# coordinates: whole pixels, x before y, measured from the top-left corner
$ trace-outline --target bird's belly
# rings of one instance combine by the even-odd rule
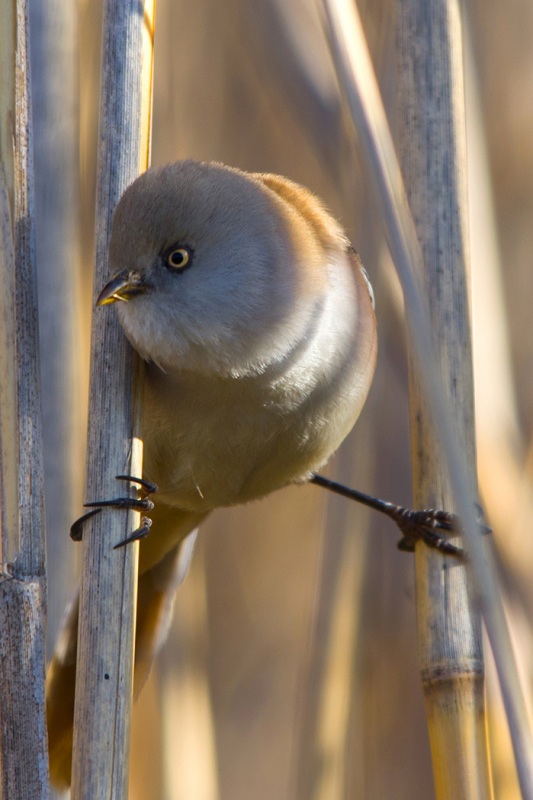
[[[197,512],[206,512],[218,507],[246,502],[265,495],[290,483],[304,481],[330,457],[354,424],[364,397],[348,375],[344,385],[335,393],[317,388],[312,392],[289,396],[283,392],[262,391],[261,386],[233,385],[181,387],[172,392],[172,403],[161,403],[161,394],[157,393],[157,402],[147,393],[145,408],[150,436],[145,438],[145,475],[160,486],[159,499],[165,504]]]
[[[145,473],[160,487],[159,498],[166,504],[196,511],[207,511],[215,508],[244,502],[266,494],[292,481],[304,478],[309,469],[313,444],[308,440],[299,441],[298,433],[291,429],[290,421],[267,412],[255,413],[253,420],[241,413],[234,415],[224,410],[200,417],[198,412],[190,416],[185,413],[177,416],[172,432],[163,430],[155,435],[152,427],[152,441],[146,442]]]

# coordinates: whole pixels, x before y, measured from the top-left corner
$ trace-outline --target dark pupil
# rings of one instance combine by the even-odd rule
[[[179,266],[183,263],[185,259],[185,255],[182,250],[178,250],[173,252],[170,257],[171,263],[175,266]]]

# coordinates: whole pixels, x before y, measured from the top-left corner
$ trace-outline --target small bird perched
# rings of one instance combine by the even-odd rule
[[[144,476],[159,487],[151,534],[140,544],[136,669],[146,673],[171,603],[180,544],[214,508],[248,502],[292,483],[305,483],[328,459],[353,427],[368,393],[375,367],[377,340],[371,288],[361,263],[340,226],[312,193],[292,181],[272,174],[250,174],[218,164],[186,160],[144,173],[125,191],[114,214],[109,254],[113,277],[100,294],[99,305],[116,303],[120,322],[131,344],[147,363],[143,404]],[[77,612],[75,608],[46,680],[52,780],[58,785],[69,784],[76,647]]]

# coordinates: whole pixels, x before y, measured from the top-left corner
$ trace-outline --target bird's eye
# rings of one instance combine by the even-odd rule
[[[191,265],[193,252],[191,248],[186,245],[177,244],[170,247],[163,255],[163,260],[166,267],[174,271],[178,272],[182,271]]]

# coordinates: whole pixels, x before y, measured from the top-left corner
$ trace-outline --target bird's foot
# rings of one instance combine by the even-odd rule
[[[411,510],[363,493],[345,486],[320,475],[313,475],[311,482],[350,499],[368,506],[389,516],[398,526],[402,535],[397,547],[403,551],[414,552],[417,541],[424,541],[428,546],[441,552],[461,558],[465,557],[464,549],[447,540],[446,536],[460,534],[460,520],[456,515],[448,511],[431,509],[421,510]],[[491,528],[485,524],[481,507],[476,503],[477,513],[477,520],[482,534],[487,534],[492,532]]]
[[[458,517],[450,512],[434,509],[413,510],[397,506],[396,512],[388,514],[397,524],[402,536],[398,543],[398,549],[408,552],[414,552],[417,541],[423,541],[431,548],[436,549],[443,553],[454,555],[463,558],[465,554],[461,547],[450,542],[444,537],[448,535],[460,534]]]
[[[104,507],[109,507],[129,510],[130,509],[148,512],[154,509],[154,504],[148,497],[157,491],[157,484],[130,475],[118,475],[116,480],[125,480],[131,483],[138,484],[137,497],[121,497],[110,500],[96,501],[85,503],[84,507],[92,509],[74,522],[70,530],[70,535],[73,541],[82,541],[82,525],[91,517],[101,512]],[[115,545],[114,549],[122,547],[132,542],[143,538],[149,533],[152,521],[143,515],[140,527],[122,541]]]

